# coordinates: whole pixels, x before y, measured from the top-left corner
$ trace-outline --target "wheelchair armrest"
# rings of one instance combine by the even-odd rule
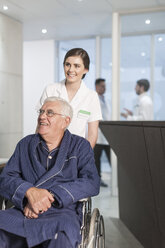
[[[88,201],[89,198],[84,198],[78,201],[83,202],[86,201],[84,202]]]
[[[0,209],[5,210],[6,210],[7,206],[7,200],[4,198],[2,202],[2,208]]]

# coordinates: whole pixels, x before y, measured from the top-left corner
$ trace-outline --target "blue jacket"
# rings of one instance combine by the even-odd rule
[[[73,247],[77,246],[81,239],[80,235],[81,217],[79,210],[79,205],[78,201],[83,198],[90,197],[99,194],[100,179],[97,172],[94,160],[93,151],[88,141],[81,137],[72,134],[67,130],[66,130],[60,146],[56,161],[53,167],[48,171],[40,163],[36,154],[36,148],[41,139],[38,134],[28,136],[24,138],[18,143],[14,153],[5,167],[0,176],[0,194],[14,203],[15,207],[4,211],[0,210],[0,228],[7,231],[26,238],[30,248],[46,240],[54,238],[55,234],[59,231],[64,231],[68,236]],[[36,219],[29,219],[25,217],[22,211],[25,203],[25,192],[31,187],[44,188],[53,192],[58,203],[55,207],[52,206],[48,211],[42,214]]]

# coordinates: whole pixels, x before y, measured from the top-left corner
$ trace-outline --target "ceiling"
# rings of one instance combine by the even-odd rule
[[[0,12],[1,12],[23,23],[24,40],[54,39],[59,40],[71,39],[97,36],[95,35],[108,36],[111,34],[112,17],[112,12],[117,11],[123,14],[122,19],[122,33],[151,32],[158,30],[161,32],[165,32],[164,22],[165,24],[165,0],[98,0],[0,0]],[[147,13],[149,9],[154,9],[163,10],[159,13],[150,12],[146,14]],[[151,18],[151,25],[145,25],[145,18]],[[43,28],[47,28],[47,33],[43,35],[41,31]],[[8,5],[8,10],[4,11],[3,9],[3,5]],[[143,10],[143,14],[137,14],[137,10]],[[134,14],[127,15],[129,12]]]

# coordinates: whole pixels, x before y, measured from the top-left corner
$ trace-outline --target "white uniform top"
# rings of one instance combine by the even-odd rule
[[[87,127],[87,123],[99,120],[103,119],[102,118],[101,110],[99,101],[98,96],[96,92],[86,87],[86,86],[82,80],[80,87],[70,103],[73,109],[73,117],[68,129],[71,133],[84,137],[85,137]],[[48,85],[45,89],[36,107],[37,110],[40,109],[43,104],[44,100],[48,97],[54,96],[62,98],[67,101],[69,102],[67,91],[65,85],[65,80],[64,80],[59,83],[56,83]]]
[[[147,93],[143,93],[139,95],[137,104],[136,104],[134,108],[134,112],[133,116],[128,115],[127,120],[153,120],[153,104],[151,99],[150,96],[147,95]]]
[[[99,96],[100,103],[102,114],[103,120],[110,120],[110,111],[107,103],[104,97],[105,96]],[[109,144],[107,140],[100,129],[99,127],[98,134],[97,144],[107,145]]]

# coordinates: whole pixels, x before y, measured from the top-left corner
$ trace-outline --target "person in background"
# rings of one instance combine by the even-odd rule
[[[56,248],[77,248],[81,241],[80,231],[82,215],[82,204],[79,200],[97,195],[100,188],[100,179],[95,164],[93,151],[88,141],[82,137],[70,133],[67,129],[72,117],[73,113],[72,109],[68,102],[60,98],[54,97],[49,97],[44,102],[43,106],[39,109],[38,124],[38,133],[26,136],[17,145],[14,154],[9,160],[0,175],[0,195],[11,201],[15,207],[5,210],[0,210],[0,248]]]
[[[148,80],[146,79],[141,79],[137,81],[135,89],[136,93],[138,96],[137,103],[134,108],[134,110],[133,112],[125,108],[125,111],[127,112],[123,112],[122,111],[121,116],[127,119],[128,120],[133,120],[137,121],[146,120],[153,120],[153,105],[151,97],[147,94],[148,89],[149,91],[150,85],[150,84]]]
[[[101,177],[101,155],[104,150],[110,166],[110,146],[108,142],[103,134],[99,128],[98,133],[98,137],[97,142],[94,148],[95,163],[100,177]],[[101,78],[97,78],[95,82],[95,86],[96,92],[97,92],[99,97],[102,114],[103,120],[110,120],[110,111],[107,103],[104,96],[106,89],[105,79]],[[100,186],[106,187],[108,186],[102,179],[101,182]]]
[[[98,134],[98,126],[99,122],[102,118],[100,105],[97,93],[95,91],[88,88],[86,86],[82,79],[84,78],[86,74],[89,70],[90,60],[88,54],[84,49],[80,48],[73,48],[67,52],[64,58],[63,65],[64,67],[65,79],[58,83],[54,83],[47,86],[44,90],[39,102],[38,103],[36,108],[40,109],[44,101],[47,97],[53,96],[57,96],[62,98],[69,102],[73,109],[73,117],[72,121],[67,129],[72,133],[87,138],[93,148],[96,142]]]

